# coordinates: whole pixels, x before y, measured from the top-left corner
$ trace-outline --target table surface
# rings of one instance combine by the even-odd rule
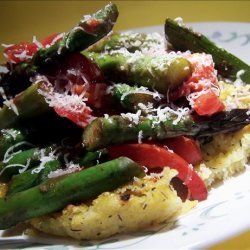
[[[35,34],[38,40],[51,34],[67,30],[79,20],[83,14],[88,14],[94,12],[109,1],[0,1],[0,21],[1,25],[0,34],[0,44],[4,43],[9,44],[15,43],[21,41],[31,41]],[[147,26],[159,25],[163,24],[167,16],[173,18],[181,16],[185,22],[223,21],[240,22],[250,22],[250,1],[244,1],[112,1],[118,5],[120,16],[114,30],[121,30]],[[221,249],[250,249],[250,232],[246,232],[210,248],[214,250]],[[0,61],[3,61],[2,53],[3,49],[0,47]]]

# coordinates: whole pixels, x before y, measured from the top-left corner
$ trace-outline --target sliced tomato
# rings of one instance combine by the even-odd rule
[[[217,86],[218,81],[216,71],[214,67],[214,63],[212,59],[211,55],[210,55],[203,53],[196,53],[192,54],[186,55],[186,57],[189,61],[191,64],[193,69],[192,74],[188,80],[181,86],[177,89],[170,93],[170,96],[171,100],[175,100],[183,96],[186,96],[190,94],[190,93],[199,92],[205,89],[209,89],[213,86]]]
[[[76,124],[81,127],[84,127],[88,125],[92,117],[91,112],[92,114],[92,110],[88,107],[80,107],[79,105],[79,110],[76,109],[69,105],[61,106],[56,106],[56,105],[53,107],[55,111],[59,116],[64,117],[70,120]]]
[[[107,84],[103,83],[90,83],[92,84],[84,85],[74,85],[72,89],[72,92],[75,94],[79,95],[84,94],[84,97],[87,98],[86,102],[89,106],[97,109],[104,108],[108,105],[105,105],[109,102],[110,96],[107,95],[107,90],[109,86]]]
[[[62,81],[64,80],[68,82],[71,82],[72,85],[81,85],[95,83],[104,82],[104,79],[102,73],[100,69],[96,64],[86,57],[80,53],[73,53],[65,58],[60,64],[59,67],[55,73],[56,73],[56,78],[61,80]]]
[[[19,63],[31,59],[35,52],[37,52],[38,48],[36,44],[27,42],[22,42],[18,44],[16,44],[6,48],[4,51],[4,55],[7,59],[8,60],[13,63]]]
[[[170,138],[165,140],[164,143],[168,148],[172,150],[190,164],[196,165],[202,161],[202,155],[200,147],[198,142],[191,138],[184,136],[177,136],[179,137]]]
[[[20,42],[22,43],[15,44],[9,47],[8,47],[4,50],[4,54],[5,56],[10,62],[14,63],[18,63],[26,61],[32,58],[33,55],[37,52],[39,48],[35,43],[27,42]],[[41,43],[44,47],[53,45],[61,40],[63,36],[60,36],[60,33],[58,33],[47,37],[42,40]]]
[[[93,62],[80,53],[72,53],[59,62],[56,62],[53,66],[46,69],[43,74],[47,76],[52,85],[55,86],[56,91],[63,92],[61,91],[65,90],[73,94],[81,95],[88,89],[91,84],[96,83],[105,82],[101,71],[97,65]]]
[[[186,97],[193,93],[197,93],[202,91],[206,91],[211,94],[202,94],[197,98],[192,100],[190,104],[195,111],[200,115],[211,115],[223,110],[224,105],[219,99],[217,95],[213,92],[213,88],[218,85],[217,73],[214,67],[214,63],[211,55],[203,53],[193,53],[195,54],[186,55],[186,57],[191,63],[193,70],[191,77],[181,86],[170,93],[169,99],[173,101],[181,97],[186,96]]]
[[[193,71],[191,76],[187,81],[191,90],[191,92],[195,92],[200,91],[206,87],[210,87],[213,85],[217,85],[218,80],[216,71],[214,67],[214,63],[211,55],[210,55],[203,53],[195,53],[193,54],[187,55],[187,58],[191,64],[193,68]]]
[[[96,108],[100,108],[104,106],[107,98],[107,94],[108,85],[104,83],[92,83],[94,84],[90,84],[87,90],[86,97],[88,98],[87,103],[91,106],[95,107]]]
[[[52,93],[52,106],[59,116],[68,118],[79,126],[84,127],[88,124],[93,117],[92,108],[88,107],[92,100],[93,104],[96,101],[95,105],[98,105],[98,101],[102,101],[102,96],[105,88],[106,91],[106,86],[96,82],[103,81],[103,77],[99,67],[83,55],[79,53],[73,53],[68,56],[47,70],[45,74],[54,87],[53,91],[55,96],[60,95],[60,100],[54,98]]]
[[[201,116],[209,116],[224,110],[225,108],[224,104],[223,103],[219,98],[212,90],[201,95],[194,100],[194,104],[193,107],[196,112]]]
[[[173,152],[157,145],[144,143],[142,144],[125,144],[110,146],[108,150],[111,159],[123,156],[130,158],[138,163],[142,166],[145,166],[149,169],[168,167],[178,170],[178,176],[188,188],[190,192],[192,199],[201,201],[207,199],[207,190],[205,184],[193,168],[182,158]]]
[[[89,33],[95,33],[97,28],[98,28],[101,21],[102,20],[100,20],[96,18],[90,18],[86,23],[84,27],[84,30]]]
[[[58,33],[51,35],[41,40],[41,44],[45,47],[50,46],[58,42],[63,38],[63,34],[61,33]]]

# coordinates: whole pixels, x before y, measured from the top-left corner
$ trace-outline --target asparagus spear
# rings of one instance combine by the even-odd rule
[[[134,176],[139,177],[144,175],[144,173],[140,166],[131,160],[125,157],[120,157],[120,158],[107,162],[85,170],[45,181],[40,185],[4,198],[0,199],[0,229],[6,229],[20,222],[52,212],[58,211],[63,208],[68,204],[76,202],[82,202],[93,198],[106,191],[110,191],[132,180]]]
[[[117,53],[113,55],[106,54],[102,54],[91,52],[85,52],[84,54],[89,57],[97,63],[104,73],[107,78],[114,81],[130,83],[131,84],[139,84],[146,87],[157,90],[161,93],[166,93],[170,89],[176,88],[180,85],[191,75],[192,71],[190,64],[187,59],[181,57],[177,57],[173,59],[169,59],[166,55],[161,56],[157,56],[145,55],[141,53],[135,54],[128,53],[126,54]]]
[[[101,161],[102,161],[107,158],[107,151],[106,149],[103,149],[92,152],[86,152],[86,154],[79,160],[77,162],[79,165],[85,167],[83,168],[91,167],[98,164],[100,160]]]
[[[26,138],[26,133],[20,130],[14,129],[2,129],[0,133],[0,160],[1,162],[4,156],[4,155],[9,148],[15,144],[25,140]]]
[[[13,175],[17,175],[22,169],[27,167],[27,169],[31,168],[39,164],[40,160],[42,154],[45,156],[49,155],[50,152],[52,152],[52,147],[47,147],[47,148],[40,150],[42,149],[37,148],[33,148],[21,151],[11,155],[11,157],[3,162],[0,163],[0,180],[4,182],[6,182],[10,180]]]
[[[36,171],[33,171],[37,168],[30,169],[22,173],[12,176],[11,181],[10,181],[8,190],[7,195],[12,195],[12,194],[26,190],[34,186],[38,185],[47,179],[49,174],[53,171],[58,170],[61,166],[61,164],[59,160],[52,160],[45,163],[44,168],[40,170],[41,171],[37,173]],[[100,161],[103,156],[107,156],[107,150],[103,149],[102,150],[98,150],[94,152],[87,152],[77,163],[85,168],[94,166],[95,165],[99,164],[99,159]]]
[[[61,165],[59,161],[57,160],[54,160],[50,161],[45,164],[43,169],[38,173],[37,173],[33,171],[35,169],[30,169],[20,174],[12,176],[11,181],[10,181],[8,190],[7,195],[12,195],[19,192],[23,191],[40,184],[41,183],[47,179],[50,172],[53,171],[57,170],[60,166]]]
[[[108,118],[98,118],[96,119],[86,127],[83,133],[83,143],[87,150],[93,150],[105,147],[112,144],[122,143],[128,141],[138,140],[138,135],[141,130],[143,138],[151,137],[155,139],[163,139],[169,137],[176,136],[184,134],[193,134],[194,120],[190,117],[186,117],[176,124],[173,124],[174,117],[166,118],[164,122],[160,122],[155,119],[151,119],[144,117],[135,117],[134,120],[130,119],[131,114],[128,116],[112,116]]]
[[[200,33],[195,32],[191,29],[179,24],[175,21],[174,21],[167,17],[165,25],[165,34],[168,41],[178,50],[184,51],[189,50],[196,52],[204,52],[212,55],[217,69],[219,74],[225,77],[235,79],[237,74],[240,70],[244,70],[244,72],[241,76],[241,79],[246,83],[250,83],[250,66],[245,63],[235,56],[228,52],[224,49],[220,48],[214,43],[205,36]]]
[[[99,40],[109,33],[112,29],[114,24],[116,21],[118,16],[118,12],[117,8],[115,4],[110,3],[100,10],[95,13],[91,16],[86,16],[72,29],[66,34],[60,42],[53,45],[48,48],[43,48],[38,51],[34,56],[31,62],[31,64],[38,66],[44,64],[50,59],[62,56],[72,52],[81,51],[85,49]]]
[[[42,87],[42,83],[35,83],[15,97],[13,100],[10,100],[8,105],[9,106],[5,105],[0,109],[0,129],[14,127],[12,126],[18,125],[17,124],[20,120],[38,116],[42,114],[46,113],[52,109],[49,106],[46,102],[43,96],[38,93],[38,89]]]
[[[18,153],[12,155],[7,161],[3,162],[0,163],[0,181],[6,182],[10,180],[12,175],[18,174],[22,169],[29,168],[39,163],[39,152],[40,152],[38,148],[30,148],[32,149],[25,150]]]
[[[114,144],[137,140],[140,132],[143,139],[151,138],[160,140],[171,137],[175,137],[181,135],[186,135],[195,136],[199,138],[216,134],[234,131],[241,128],[250,123],[250,115],[248,109],[236,109],[231,111],[218,113],[217,115],[203,120],[204,121],[195,121],[191,115],[183,115],[181,119],[180,119],[175,115],[164,116],[164,120],[157,118],[135,117],[133,121],[131,118],[131,114],[126,116],[112,116],[108,118],[98,118],[93,121],[86,127],[83,133],[83,142],[87,150],[93,150],[105,147],[109,145]]]
[[[160,49],[164,50],[165,47],[164,42],[161,35],[157,33],[148,34],[144,33],[131,33],[125,32],[127,33],[114,33],[111,35],[106,37],[94,44],[89,48],[88,49],[89,52],[109,52],[115,50],[123,49],[126,48],[129,52],[133,53],[138,50],[141,51],[147,51],[151,49]]]
[[[136,111],[140,109],[140,104],[145,104],[143,105],[148,106],[148,104],[152,104],[153,108],[153,104],[157,103],[157,98],[159,102],[160,96],[160,95],[154,92],[148,91],[145,87],[141,87],[139,88],[135,86],[130,86],[126,84],[115,84],[111,90],[111,95],[121,103],[122,107],[130,111]]]

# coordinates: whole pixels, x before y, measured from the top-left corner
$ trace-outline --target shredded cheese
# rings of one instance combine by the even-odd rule
[[[37,40],[36,36],[33,36],[33,38],[32,42],[39,48],[43,48],[43,45]]]
[[[143,132],[141,129],[138,134],[138,143],[141,144],[142,142],[143,136]]]
[[[4,167],[0,172],[0,177],[4,171],[9,168],[16,167],[22,167],[18,170],[20,174],[24,172],[29,168],[30,160],[29,158],[26,163],[26,165],[20,164],[10,164]]]
[[[54,178],[68,174],[69,174],[82,170],[82,167],[79,166],[79,164],[74,164],[71,162],[69,162],[68,165],[69,166],[65,169],[58,169],[49,173],[48,178]]]
[[[9,72],[9,69],[5,66],[0,65],[0,75],[1,73],[5,74]]]
[[[18,116],[19,114],[18,109],[13,100],[14,99],[11,99],[9,100],[6,95],[4,90],[3,87],[0,87],[0,94],[4,100],[3,104],[5,104],[8,108],[13,110],[14,113]]]
[[[192,164],[188,164],[188,171],[184,181],[183,184],[188,185],[192,179],[193,165]]]
[[[3,163],[7,163],[14,155],[21,152],[21,150],[15,151],[14,150],[21,146],[25,146],[34,147],[34,145],[26,141],[21,141],[23,142],[19,142],[14,145],[13,145],[7,149],[4,155],[3,159]]]
[[[182,17],[178,17],[174,19],[175,23],[176,21],[179,26],[183,26],[184,24]]]
[[[138,110],[135,114],[133,113],[128,113],[124,114],[126,113],[121,113],[121,115],[122,117],[127,119],[132,122],[136,124],[138,124],[140,120],[141,110]]]
[[[2,134],[6,134],[10,135],[13,139],[13,140],[17,140],[16,139],[18,132],[16,130],[12,129],[2,129],[1,132]]]
[[[191,110],[188,108],[187,107],[183,108],[179,108],[176,110],[173,109],[167,106],[167,107],[160,105],[156,110],[156,115],[150,115],[149,118],[155,121],[154,122],[155,124],[166,121],[168,119],[173,119],[172,123],[174,124],[172,125],[177,125],[185,116],[190,114]]]
[[[8,48],[13,46],[15,44],[6,44],[2,43],[1,46],[5,48]]]
[[[45,168],[45,165],[49,162],[57,159],[57,157],[52,150],[52,152],[51,152],[47,155],[46,156],[45,152],[46,154],[45,149],[41,149],[40,152],[40,162],[39,166],[33,169],[31,173],[33,174],[38,173]]]
[[[53,45],[59,41],[59,39],[63,38],[65,34],[66,33],[61,33],[59,34],[55,37],[54,38],[51,42],[51,43],[46,45],[45,48],[47,48]]]

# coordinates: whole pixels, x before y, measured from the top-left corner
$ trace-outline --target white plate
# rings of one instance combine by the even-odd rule
[[[41,235],[41,237],[29,237],[24,235],[8,237],[4,237],[0,230],[0,248],[4,249],[29,247],[29,249],[77,249],[81,248],[88,249],[160,249],[180,249],[204,248],[250,229],[250,218],[249,214],[250,208],[250,187],[249,183],[250,177],[250,169],[247,169],[244,173],[227,181],[222,185],[210,191],[208,199],[202,202],[194,209],[186,215],[173,222],[167,224],[163,224],[157,228],[124,236],[116,236],[99,242],[83,241],[79,242],[70,240]],[[250,63],[250,23],[217,23],[190,23],[191,26],[205,34],[221,46],[240,57],[245,62]],[[163,27],[157,26],[143,28],[134,31],[150,32],[157,31],[163,32]]]

